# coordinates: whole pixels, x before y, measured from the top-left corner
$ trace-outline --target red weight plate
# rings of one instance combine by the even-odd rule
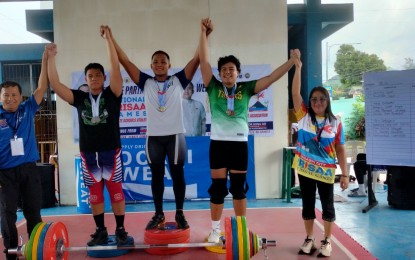
[[[53,222],[49,227],[45,236],[43,248],[43,260],[54,260],[58,259],[67,260],[68,258],[68,252],[63,251],[59,250],[63,247],[69,247],[69,239],[67,230],[65,226],[62,222]]]
[[[226,260],[233,260],[233,255],[232,242],[233,244],[232,237],[232,228],[231,221],[230,217],[226,217],[225,220],[225,236],[226,256]]]
[[[190,228],[184,229],[177,229],[175,222],[166,222],[163,229],[156,229],[146,230],[144,236],[144,244],[151,245],[159,245],[189,243],[190,241]],[[177,248],[159,248],[155,247],[155,248],[144,249],[147,253],[155,255],[166,255],[175,254],[186,251],[188,249],[187,247]]]

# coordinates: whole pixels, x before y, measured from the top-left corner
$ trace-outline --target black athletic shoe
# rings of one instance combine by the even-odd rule
[[[124,227],[120,227],[115,230],[116,241],[118,246],[126,245],[128,242],[128,232],[126,232]]]
[[[177,214],[175,215],[175,219],[177,224],[177,228],[180,229],[185,229],[189,228],[188,222],[187,221],[183,213],[179,214]]]
[[[96,232],[93,234],[91,234],[91,238],[93,238],[86,244],[89,246],[93,246],[105,244],[108,242],[108,235],[107,230],[104,226],[104,228],[96,228]]]
[[[157,228],[165,223],[165,216],[162,214],[155,214],[152,218],[148,223],[146,227],[146,230],[148,230],[152,229]]]

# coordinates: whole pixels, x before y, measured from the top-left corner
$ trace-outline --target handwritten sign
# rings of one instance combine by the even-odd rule
[[[364,74],[365,104],[366,138],[366,146],[367,160],[368,164],[377,165],[415,166],[415,70],[406,70],[404,71],[372,72]]]

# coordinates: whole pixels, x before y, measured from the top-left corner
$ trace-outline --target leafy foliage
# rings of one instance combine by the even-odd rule
[[[346,118],[345,122],[346,121],[348,125],[348,129],[346,133],[345,133],[347,141],[348,140],[364,140],[365,138],[365,116],[364,97],[359,95],[356,99],[356,101],[353,105],[353,110],[351,114],[351,117]]]
[[[388,68],[384,64],[383,60],[374,54],[369,54],[356,50],[352,45],[344,44],[339,48],[334,66],[336,72],[340,77],[342,83],[347,86],[357,85],[361,85],[363,73],[371,71],[384,71]]]

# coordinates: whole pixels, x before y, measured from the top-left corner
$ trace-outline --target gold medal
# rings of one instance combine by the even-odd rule
[[[235,112],[231,110],[227,110],[227,112],[226,112],[228,116],[234,116],[235,114]]]
[[[158,109],[158,111],[162,112],[166,111],[166,107],[164,106],[159,106]]]

